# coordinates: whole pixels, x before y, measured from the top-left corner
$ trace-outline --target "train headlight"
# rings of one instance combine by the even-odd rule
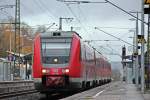
[[[68,73],[69,73],[69,69],[65,69],[65,72]]]
[[[65,73],[69,73],[69,69],[64,69],[63,68],[62,73],[67,74]]]
[[[42,69],[42,73],[44,74],[48,72],[47,71],[46,69]]]
[[[42,69],[42,73],[46,73],[46,69]]]
[[[54,58],[53,60],[56,64],[58,62],[58,58]]]

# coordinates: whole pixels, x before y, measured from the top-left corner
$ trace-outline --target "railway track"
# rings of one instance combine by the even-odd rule
[[[28,90],[20,91],[12,92],[4,93],[0,93],[0,99],[3,99],[15,97],[28,94],[39,93],[37,90],[33,89],[32,90]]]

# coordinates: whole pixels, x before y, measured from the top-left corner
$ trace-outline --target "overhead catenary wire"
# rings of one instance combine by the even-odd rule
[[[56,1],[64,2],[68,8],[69,10],[76,19],[81,26],[83,28],[86,33],[88,33],[87,29],[86,29],[81,21],[76,15],[72,9],[72,8],[68,5],[72,3],[67,3],[68,1],[67,2],[64,0],[58,0]],[[81,14],[82,12],[83,15],[84,17],[84,15],[82,11],[78,5],[78,8]],[[70,1],[73,2],[78,2],[76,1]],[[84,18],[85,20],[87,19],[85,18]],[[79,2],[78,4],[80,4]],[[86,22],[87,22],[87,21],[86,20]],[[87,25],[86,24],[86,26],[87,26]],[[89,35],[90,35],[90,34],[89,33]]]
[[[131,29],[135,29],[135,28],[123,27],[108,27],[102,26],[97,28],[106,28],[110,29],[108,28],[113,29],[119,29],[124,30]]]
[[[76,3],[80,4],[83,3],[87,3],[85,4],[90,3],[108,3],[122,11],[127,14],[137,19],[147,25],[149,24],[144,21],[131,14],[131,13],[125,10],[112,2],[108,0],[105,0],[105,2],[98,2],[86,1],[82,1],[78,0],[80,1],[74,0],[75,1],[65,0],[56,0],[58,1],[68,3],[74,3],[72,4]]]
[[[119,55],[121,58],[120,54],[116,54]],[[78,19],[77,16],[76,18]],[[132,45],[131,43],[130,45]],[[72,12],[72,9],[71,10]],[[81,9],[80,8],[80,10],[81,10]],[[75,16],[76,16],[76,15],[75,14]],[[80,23],[80,20],[79,21]],[[119,39],[118,38],[118,40],[119,40]],[[97,41],[97,40],[96,39],[96,41]],[[116,40],[115,39],[115,41],[116,41]]]
[[[106,53],[106,51],[104,52],[104,50],[100,50],[101,52],[103,52],[104,54],[108,54],[108,55],[116,55],[122,57],[118,52],[114,50],[113,48],[110,47],[110,45],[107,44],[107,46],[104,47],[104,46],[98,46],[101,47],[106,50],[110,52],[110,54],[109,53]],[[86,39],[84,42],[88,42],[89,45],[89,42],[93,42],[94,41],[94,42],[97,42],[97,41],[103,41],[103,40],[93,40],[93,41],[87,41]],[[110,40],[110,41],[118,41],[118,40]],[[99,52],[99,50],[95,49],[97,52]],[[109,41],[109,40],[104,40],[104,41]],[[106,47],[109,47],[110,49],[107,48]],[[120,41],[120,40],[119,41]],[[90,44],[91,45],[91,44]],[[120,45],[121,46],[121,45]],[[111,50],[110,50],[111,49]],[[114,51],[114,52],[113,51]]]
[[[119,53],[115,52],[111,52],[113,51],[103,46],[98,46],[100,47],[99,50],[101,48],[100,52],[101,50],[104,54],[109,55],[116,55],[122,57]],[[111,53],[107,53],[106,50],[109,52]],[[103,50],[102,51],[102,49],[103,49]]]
[[[57,20],[55,19],[60,17],[57,16],[56,18],[56,14],[55,16],[51,11],[50,13],[50,10],[47,6],[43,1],[44,0],[40,0],[36,3],[42,8],[43,8],[43,10],[47,11],[48,15],[54,20]],[[37,0],[35,0],[35,1],[36,1]],[[57,26],[58,26],[58,25],[57,24]]]
[[[68,8],[72,14],[76,19],[81,26],[84,30],[87,34],[88,33],[87,29],[86,29],[81,21],[76,15],[69,5],[70,4],[67,4],[65,3]]]
[[[87,41],[86,39],[84,42],[87,42],[89,46],[90,45],[92,48],[98,52],[98,53],[102,54],[103,53],[107,55],[116,55],[120,57],[122,57],[119,53],[116,52],[114,53],[114,52],[112,52],[113,51],[107,48],[104,48],[104,46],[102,46],[102,48],[110,52],[110,53],[103,52],[104,50],[99,50],[94,47],[94,46],[91,45],[90,42],[93,42],[93,41],[95,42],[95,40],[92,41]],[[112,41],[118,41],[118,40],[112,40]],[[96,40],[96,41],[101,41],[101,40]],[[107,42],[108,40],[106,40]],[[103,57],[105,57],[102,55]],[[106,58],[107,60],[109,60]],[[103,41],[103,40],[102,41]],[[104,40],[105,41],[105,40]],[[110,40],[111,41],[111,40]],[[110,48],[110,47],[109,48]],[[112,48],[111,48],[112,49]],[[114,50],[113,50],[114,51]],[[102,52],[102,53],[101,53]]]
[[[36,4],[36,5],[38,8],[41,8],[39,10],[41,10],[43,12],[43,11],[47,11],[48,13],[46,13],[47,16],[51,18],[51,17],[55,18],[55,16],[52,15],[47,8],[45,8],[46,6],[44,5],[42,6],[43,2],[39,2],[40,0],[37,1],[35,0],[34,2],[34,4]],[[8,19],[11,19],[12,18],[12,19],[16,19],[9,13],[4,10],[3,6],[8,8],[12,8],[14,5],[3,5],[3,6],[0,6],[2,8],[0,8],[1,11],[2,11],[2,13],[8,17]],[[25,3],[21,2],[20,4],[21,4],[21,6],[24,11],[27,11],[27,13],[29,13],[32,14],[35,13],[33,10],[26,6]],[[15,23],[10,23],[8,22],[6,23],[6,22],[0,24],[15,24]],[[22,13],[22,16],[23,16],[23,13]],[[31,1],[30,3],[32,3]],[[44,8],[45,8],[45,9]],[[40,26],[40,25],[39,26]]]
[[[16,5],[0,5],[0,8],[12,8]]]
[[[136,29],[134,28],[122,27],[108,27],[104,26],[102,27],[103,26],[97,28],[101,28],[106,29],[104,28],[109,29],[114,29],[125,30]],[[119,37],[121,38],[125,38],[123,37],[129,33],[130,32],[125,32],[127,33],[122,33],[124,34]],[[120,35],[120,33],[117,34]],[[93,27],[92,26],[92,28],[93,28]]]
[[[79,18],[78,18],[69,5],[72,4],[78,4],[79,5],[81,3],[89,3],[85,1],[79,1],[73,0],[75,1],[63,0],[58,0],[56,1],[64,2],[67,6],[72,14],[77,20],[81,26],[82,28],[83,26],[84,31],[88,33],[87,29],[86,29]],[[83,17],[84,15],[82,11],[78,5],[78,8],[80,12],[81,15],[82,13]],[[92,3],[107,3],[105,2],[89,2]],[[84,21],[85,19],[87,23],[87,20],[85,16],[84,19]],[[91,35],[90,33],[89,35]],[[87,25],[86,24],[86,26],[87,26]]]
[[[86,28],[85,28],[80,20],[77,16],[69,5],[70,4],[65,3],[65,4],[71,13],[76,19],[78,22],[83,28],[86,32],[87,32]],[[58,1],[60,0],[56,0]]]
[[[144,21],[138,18],[129,12],[123,9],[115,4],[108,0],[105,0],[106,2],[117,8],[127,14],[137,19],[147,25],[149,24]]]
[[[116,53],[118,53],[118,51],[114,49],[108,44],[107,43],[107,47],[108,47]]]
[[[0,10],[1,11],[3,11],[1,12],[9,18],[9,19],[13,18],[14,20],[14,17],[7,12],[3,10]]]
[[[41,26],[49,26],[53,24],[54,23],[49,23],[40,25],[29,26],[32,27],[36,27],[34,28]],[[58,26],[56,23],[54,24],[57,26]]]
[[[87,29],[86,29],[80,20],[76,15],[68,4],[66,4],[66,5],[72,14],[76,19],[81,26],[82,28],[83,26],[84,31],[86,31],[88,33]]]
[[[39,0],[39,1],[41,4],[41,6],[42,4],[45,9],[51,16],[52,17],[55,19],[56,18],[56,14],[55,16],[51,11],[50,13],[50,9],[46,6],[48,5],[44,5],[46,4],[42,1],[44,0]],[[57,16],[57,18],[58,18],[58,17]]]
[[[87,17],[85,17],[85,15],[80,7],[79,3],[78,5],[78,8],[79,12],[81,15],[79,16],[82,16],[84,20],[84,22],[88,22]],[[85,27],[88,27],[88,24],[87,23],[83,23],[87,26]],[[92,33],[89,33],[90,38],[92,35]],[[91,24],[90,22],[89,24]]]
[[[81,24],[80,18],[79,20],[78,18],[71,8],[67,3],[66,5],[72,14],[80,24]]]
[[[134,46],[136,46],[124,40],[113,35],[107,32],[106,32],[103,30],[97,27],[94,28],[104,33],[117,39],[129,45]]]
[[[95,41],[93,42],[102,41],[120,41],[118,40],[111,40],[107,39],[105,40],[84,40],[87,41],[92,41],[90,42]]]
[[[30,9],[28,8],[30,7],[25,7],[27,6],[23,4],[25,3],[21,3],[21,7],[25,9],[23,10],[25,10],[31,14],[35,13]]]
[[[12,8],[16,5],[1,5],[0,7],[0,11],[10,19],[15,17],[13,17],[13,16],[4,10],[4,9],[8,8]]]
[[[44,11],[44,12],[47,11],[47,13],[46,13],[48,17],[51,17],[53,20],[55,20],[55,16],[51,15],[51,13],[47,10],[47,8],[45,8],[45,6],[42,6],[40,2],[38,2],[39,0],[37,1],[37,0],[34,0],[36,4],[40,8],[41,11],[43,12]],[[44,10],[42,11],[42,10]]]
[[[77,5],[79,12],[80,16],[82,16],[87,23],[87,20],[85,16],[85,15],[81,9],[79,4]]]
[[[90,1],[85,1],[73,0],[72,1],[68,0],[56,0],[58,1],[67,3],[71,4],[75,4],[88,3],[108,3],[104,1],[105,2],[97,1],[92,1],[94,2]]]

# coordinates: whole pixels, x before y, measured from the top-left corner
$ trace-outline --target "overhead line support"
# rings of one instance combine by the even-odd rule
[[[18,52],[19,52],[19,60],[20,58],[20,0],[16,0],[15,11],[15,31],[14,44],[14,53],[16,53],[16,51]],[[14,74],[13,72],[14,76],[16,72],[17,71],[16,62],[16,57],[14,60]],[[16,42],[17,34],[19,35],[19,40],[17,41],[19,41],[18,45],[19,45],[19,47],[18,51],[17,50],[17,49],[16,46],[17,48],[16,44],[17,46]],[[20,77],[20,63],[19,61],[19,72],[17,72],[19,75],[15,76],[17,77]]]

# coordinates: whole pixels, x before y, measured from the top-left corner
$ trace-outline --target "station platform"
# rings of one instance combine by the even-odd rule
[[[113,82],[111,83],[110,83],[106,85],[100,86],[93,89],[91,89],[87,91],[85,91],[81,93],[76,94],[72,96],[62,99],[63,100],[88,100],[86,99],[91,100],[150,100],[150,93],[142,94],[140,90],[138,89],[137,88],[134,84],[128,84],[124,82]]]

